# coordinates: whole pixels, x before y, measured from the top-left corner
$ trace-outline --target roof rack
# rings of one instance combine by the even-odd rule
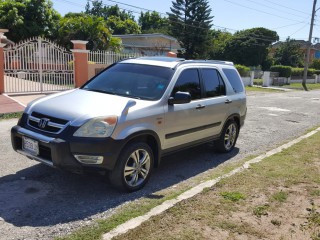
[[[184,64],[197,63],[207,63],[218,64],[229,65],[233,66],[234,64],[234,63],[230,61],[214,60],[184,60],[186,61],[182,61],[175,66],[177,67]]]

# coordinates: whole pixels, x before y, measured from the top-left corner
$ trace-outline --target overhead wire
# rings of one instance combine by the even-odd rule
[[[289,20],[295,22],[299,22],[299,21],[292,19],[284,17],[274,14],[267,12],[254,8],[247,6],[234,2],[230,0],[223,0],[225,1],[235,5],[240,6],[244,8],[251,9],[251,10],[266,14],[272,16],[280,18],[287,20]]]
[[[305,16],[295,14],[285,11],[280,10],[277,8],[270,6],[267,5],[260,2],[257,2],[253,0],[245,0],[261,6],[275,10],[279,12],[280,11],[282,13],[288,14],[294,16],[302,18],[305,18]],[[310,15],[311,17],[311,14]]]
[[[263,0],[265,1],[284,8],[287,9],[289,9],[293,11],[299,12],[309,16],[311,16],[311,14],[309,13],[304,12],[300,10],[295,9],[288,6],[282,5],[277,2],[276,2],[269,0]]]

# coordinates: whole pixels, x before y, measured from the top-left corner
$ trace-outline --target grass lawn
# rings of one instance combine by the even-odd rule
[[[252,166],[243,172],[221,181],[217,185],[190,199],[181,202],[164,213],[152,218],[135,229],[113,239],[146,239],[150,240],[157,239],[305,239],[320,240],[320,179],[319,175],[320,169],[320,132],[311,137],[291,147]]]
[[[16,112],[14,113],[6,113],[0,114],[0,120],[3,120],[15,118],[19,118],[21,117],[23,112]]]
[[[292,83],[289,85],[285,85],[282,87],[287,88],[300,90],[304,90],[301,83]],[[313,90],[320,89],[320,83],[315,83],[317,84],[307,84],[308,91],[309,90]]]

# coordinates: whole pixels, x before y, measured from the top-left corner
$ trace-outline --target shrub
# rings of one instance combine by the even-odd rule
[[[250,68],[243,65],[236,64],[235,66],[239,73],[241,77],[245,77],[250,76]]]
[[[292,72],[292,68],[290,66],[274,65],[275,66],[271,66],[270,71],[275,72],[279,72],[279,77],[287,77],[287,78],[291,76]]]
[[[317,69],[315,70],[320,70],[320,59],[314,59],[310,66],[312,68]]]
[[[299,77],[301,77],[302,79],[304,72],[304,68],[292,68],[292,76]],[[312,69],[314,68],[309,68],[307,74],[307,76],[313,76],[315,74],[319,74],[320,70]]]
[[[320,70],[315,70],[315,74],[318,75],[320,75]]]

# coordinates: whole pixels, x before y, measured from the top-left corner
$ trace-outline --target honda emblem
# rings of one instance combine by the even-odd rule
[[[38,123],[38,127],[42,129],[44,129],[47,125],[49,123],[50,119],[46,118],[41,118]]]

